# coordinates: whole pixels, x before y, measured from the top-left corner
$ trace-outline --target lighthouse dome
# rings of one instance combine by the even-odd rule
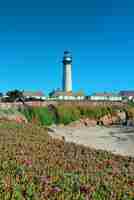
[[[66,51],[64,52],[63,63],[68,64],[66,63],[71,63],[72,61],[72,56],[70,52],[68,51]]]

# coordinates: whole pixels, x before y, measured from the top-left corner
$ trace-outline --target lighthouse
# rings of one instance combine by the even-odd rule
[[[64,53],[63,62],[63,91],[66,92],[72,92],[72,57],[70,52],[69,51],[65,51]]]

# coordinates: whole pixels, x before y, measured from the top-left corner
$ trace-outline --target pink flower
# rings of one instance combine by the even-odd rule
[[[25,165],[30,167],[31,165],[32,167],[32,160],[28,159],[25,159],[24,162]]]
[[[41,176],[40,179],[43,184],[49,184],[50,182],[50,176]]]
[[[88,186],[84,185],[83,185],[81,186],[80,187],[80,192],[86,194],[88,194],[90,192],[90,188]]]
[[[61,192],[61,189],[58,187],[56,186],[52,188],[52,193],[57,193]]]

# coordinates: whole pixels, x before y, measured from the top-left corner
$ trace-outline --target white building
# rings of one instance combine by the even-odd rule
[[[119,93],[122,97],[124,99],[129,100],[133,100],[134,98],[134,91],[120,91],[120,93]]]
[[[79,93],[65,92],[61,91],[57,90],[59,91],[55,91],[50,95],[52,96],[48,99],[55,100],[68,100],[66,101],[73,100],[71,101],[76,100],[84,100],[85,98],[84,94]]]
[[[31,100],[29,99],[36,100],[46,100],[46,97],[42,92],[38,91],[40,92],[36,91],[38,92],[25,91],[24,90],[23,95],[26,100]]]
[[[90,96],[90,100],[95,101],[122,101],[122,97],[120,95],[111,93],[96,93]]]

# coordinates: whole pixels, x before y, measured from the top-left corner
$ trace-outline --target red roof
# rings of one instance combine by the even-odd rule
[[[44,96],[43,92],[39,91],[32,92],[30,91],[24,91],[23,94],[25,96],[34,96],[43,97]]]
[[[120,91],[120,95],[123,96],[128,96],[126,97],[133,96],[134,98],[134,91]]]

